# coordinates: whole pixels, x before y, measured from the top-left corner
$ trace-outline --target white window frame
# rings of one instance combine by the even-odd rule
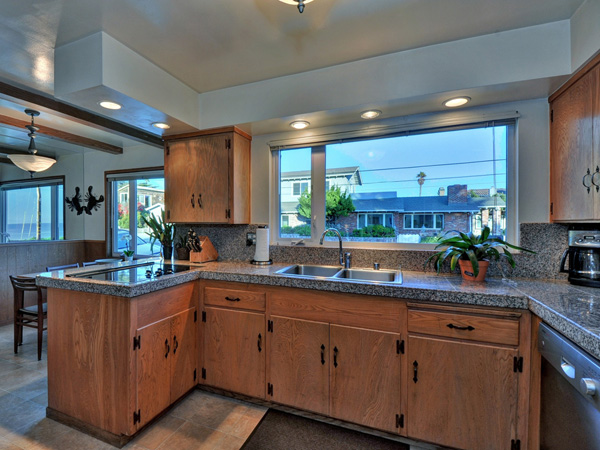
[[[30,180],[26,180],[12,181],[0,183],[0,208],[2,215],[2,219],[0,222],[0,243],[15,242],[49,242],[46,240],[16,240],[7,234],[7,205],[6,192],[19,189],[30,189],[36,187],[51,187],[51,241],[64,240],[66,238],[65,208],[63,203],[65,191],[65,182],[64,177],[55,177],[51,178],[45,178]],[[62,205],[63,239],[59,239],[60,233],[59,220],[59,205]],[[62,194],[59,198],[59,187],[62,187]]]
[[[118,217],[115,213],[115,205],[117,205],[123,193],[119,194],[118,190],[113,188],[113,182],[120,181],[129,181],[130,190],[127,194],[128,204],[130,215],[134,212],[137,218],[137,205],[138,201],[137,180],[152,178],[164,178],[164,170],[160,169],[143,169],[138,171],[124,172],[106,173],[106,186],[107,198],[110,199],[107,206],[107,247],[108,254],[117,257],[123,253],[118,251],[118,234],[114,235],[114,230],[118,230]],[[136,220],[129,220],[129,234],[133,237],[137,236]],[[133,238],[129,243],[130,249],[137,250],[137,239]],[[158,242],[154,244],[154,248],[161,248]],[[137,251],[134,256],[138,256]]]
[[[361,216],[365,216],[365,227],[369,226],[368,216],[375,215],[383,215],[383,226],[391,228],[395,228],[394,217],[394,213],[388,212],[390,213],[378,212],[357,212],[357,229],[361,228],[360,223]],[[391,216],[392,225],[388,227],[387,222],[388,216]]]
[[[380,131],[373,127],[333,135],[326,135],[303,138],[272,141],[268,143],[271,149],[271,206],[270,210],[271,244],[276,245],[294,245],[319,246],[319,239],[325,228],[325,147],[329,144],[359,140],[378,139],[408,134],[429,133],[495,126],[507,126],[507,194],[506,214],[509,219],[506,224],[506,241],[519,245],[518,226],[518,177],[517,170],[518,150],[517,144],[518,122],[518,111],[504,114],[499,114],[495,117],[477,116],[475,120],[469,120],[469,116],[459,116],[455,119],[446,118],[426,120],[394,126],[382,127]],[[301,239],[280,237],[280,151],[311,147],[311,183],[309,187],[312,197],[311,237]],[[344,241],[344,247],[350,248],[413,250],[433,250],[437,244],[423,243],[389,243]],[[336,240],[324,241],[325,247],[334,247],[338,245]]]

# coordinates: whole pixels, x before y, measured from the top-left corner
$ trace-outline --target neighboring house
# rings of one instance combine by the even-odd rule
[[[489,196],[489,190],[479,190],[481,195],[473,198],[468,194],[467,185],[452,185],[447,188],[448,195],[445,195],[446,190],[441,188],[438,196],[412,197],[396,197],[395,192],[386,192],[353,194],[352,197],[355,208],[355,212],[346,217],[338,218],[336,225],[350,233],[354,229],[372,225],[382,225],[396,229],[396,235],[407,234],[419,234],[423,236],[432,236],[442,232],[453,230],[480,232],[483,226],[488,225],[494,234],[501,234],[506,227],[505,214],[506,205],[501,196]]]
[[[405,235],[433,236],[451,230],[479,233],[486,224],[491,228],[493,234],[502,234],[506,226],[506,189],[485,189],[469,190],[467,185],[458,184],[438,189],[438,196],[398,197],[396,191],[366,193],[355,193],[355,187],[362,184],[358,166],[327,170],[326,187],[337,185],[350,193],[356,210],[347,216],[338,218],[335,226],[345,231],[345,235],[350,235],[353,230],[372,225],[381,225],[393,228],[398,236]],[[298,214],[298,199],[304,190],[310,190],[310,171],[282,172],[281,199],[281,227],[294,227],[307,223],[307,219]]]
[[[137,187],[137,205],[141,204],[146,210],[154,205],[158,203],[164,203],[164,190],[147,186],[139,185]],[[129,200],[129,188],[128,184],[123,184],[118,190],[119,203],[122,204],[127,205]]]
[[[286,226],[294,227],[306,223],[307,219],[299,215],[297,210],[299,203],[299,198],[305,190],[310,193],[311,185],[311,174],[309,170],[302,171],[281,172],[281,183],[280,187],[281,197],[281,227],[288,227]],[[358,166],[344,167],[344,168],[327,169],[325,185],[326,190],[333,186],[338,186],[344,191],[351,193],[355,193],[355,186],[363,185]]]

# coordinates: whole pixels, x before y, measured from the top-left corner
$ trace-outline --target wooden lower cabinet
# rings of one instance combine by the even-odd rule
[[[330,401],[330,415],[336,418],[387,431],[397,433],[398,429],[396,417],[400,412],[401,388],[401,374],[399,345],[400,335],[398,334],[337,325],[330,325],[331,390]]]
[[[193,318],[197,309],[193,308],[142,328],[137,331],[140,344],[137,357],[137,394],[140,419],[138,427],[141,427],[177,400],[196,385],[196,325]]]
[[[273,332],[269,334],[270,341],[268,354],[270,371],[270,383],[273,387],[270,399],[275,402],[325,415],[329,415],[329,370],[330,366],[329,355],[329,324],[325,323],[275,316],[271,316]]]
[[[265,399],[265,364],[266,358],[265,314],[238,310],[213,307],[205,307],[204,350],[203,383],[208,385],[262,399]]]
[[[408,361],[409,365],[407,431],[410,437],[460,449],[511,449],[511,440],[515,439],[517,422],[518,374],[514,369],[514,358],[518,356],[518,350],[496,345],[454,341],[431,337],[408,336]]]

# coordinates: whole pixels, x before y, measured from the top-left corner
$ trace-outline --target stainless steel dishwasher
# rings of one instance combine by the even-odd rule
[[[540,449],[545,450],[600,450],[600,362],[553,329],[542,323],[539,328],[538,347],[542,357],[540,437]]]

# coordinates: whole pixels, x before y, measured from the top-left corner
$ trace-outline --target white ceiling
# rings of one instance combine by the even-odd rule
[[[60,0],[17,0],[3,2],[0,17],[0,79],[49,94],[54,95],[54,49],[99,31],[103,31],[199,93],[265,80],[430,45],[568,19],[585,0],[317,0],[307,5],[303,15],[294,7],[275,0]],[[389,109],[387,116],[426,109],[422,104],[410,106],[400,99],[390,99],[390,105],[402,105],[402,109]],[[269,132],[278,128],[275,119],[254,127],[262,132]],[[517,91],[503,93],[510,101],[524,96]],[[345,119],[346,110],[340,112],[338,122]],[[135,114],[126,117],[135,126]],[[0,104],[0,114],[6,105]]]

